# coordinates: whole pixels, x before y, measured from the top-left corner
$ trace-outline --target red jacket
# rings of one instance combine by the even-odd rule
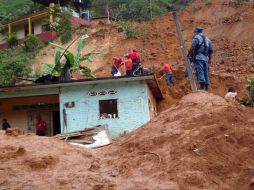
[[[126,59],[125,62],[125,70],[128,71],[132,70],[132,68],[133,64],[131,59]]]
[[[169,64],[164,64],[163,69],[165,73],[172,72],[171,65]]]
[[[118,69],[120,66],[122,62],[122,59],[120,58],[118,58],[114,60],[113,65]]]
[[[135,56],[135,51],[134,53],[133,51],[129,53],[129,56],[131,60],[135,59],[136,55]]]
[[[139,63],[140,61],[140,54],[136,52],[131,52],[129,55],[129,56],[133,62],[133,64]]]
[[[36,127],[36,129],[37,133],[39,131],[45,131],[46,129],[46,122],[42,120],[41,120],[37,122]]]

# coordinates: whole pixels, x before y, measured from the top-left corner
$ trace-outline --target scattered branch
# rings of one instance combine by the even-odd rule
[[[156,153],[147,151],[144,151],[140,153],[148,154],[152,154],[158,157],[159,159],[159,165],[160,165],[162,160],[160,155]]]

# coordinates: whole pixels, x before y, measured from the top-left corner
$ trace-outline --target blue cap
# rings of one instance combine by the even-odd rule
[[[198,26],[198,27],[195,28],[194,32],[198,33],[202,33],[203,29],[203,28]]]

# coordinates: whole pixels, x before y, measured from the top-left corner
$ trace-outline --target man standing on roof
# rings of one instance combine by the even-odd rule
[[[162,62],[161,64],[163,68],[163,72],[166,73],[163,75],[166,75],[166,82],[168,86],[173,85],[174,87],[174,83],[172,79],[172,69],[170,64],[166,63],[164,63]]]
[[[133,65],[132,72],[134,73],[139,68],[140,64],[140,55],[137,50],[137,48],[133,48],[133,49],[129,54],[130,57],[132,61]]]
[[[125,59],[124,63],[127,77],[128,76],[133,76],[133,72],[132,71],[133,65],[132,61],[130,57],[130,55],[125,55]]]
[[[194,67],[196,72],[197,79],[200,84],[200,89],[203,90],[208,91],[209,83],[209,64],[211,63],[212,55],[213,51],[212,44],[209,38],[206,37],[202,34],[203,30],[201,27],[196,27],[194,31],[194,35],[192,39],[192,43],[191,47],[189,51],[188,57],[191,57],[194,63]]]
[[[118,57],[114,57],[113,60],[112,71],[111,72],[112,76],[115,76],[119,71],[119,69],[122,63],[122,59]]]

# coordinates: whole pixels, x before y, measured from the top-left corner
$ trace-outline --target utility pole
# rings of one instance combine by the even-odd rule
[[[151,21],[153,16],[152,11],[152,0],[149,0],[150,11],[150,15]]]
[[[195,78],[193,74],[189,59],[188,60],[187,54],[187,50],[185,45],[185,41],[184,41],[181,28],[179,20],[177,13],[178,12],[174,12],[172,13],[174,18],[177,31],[179,40],[180,42],[182,54],[184,58],[184,63],[188,73],[188,77],[191,85],[192,91],[197,91],[197,88]]]

